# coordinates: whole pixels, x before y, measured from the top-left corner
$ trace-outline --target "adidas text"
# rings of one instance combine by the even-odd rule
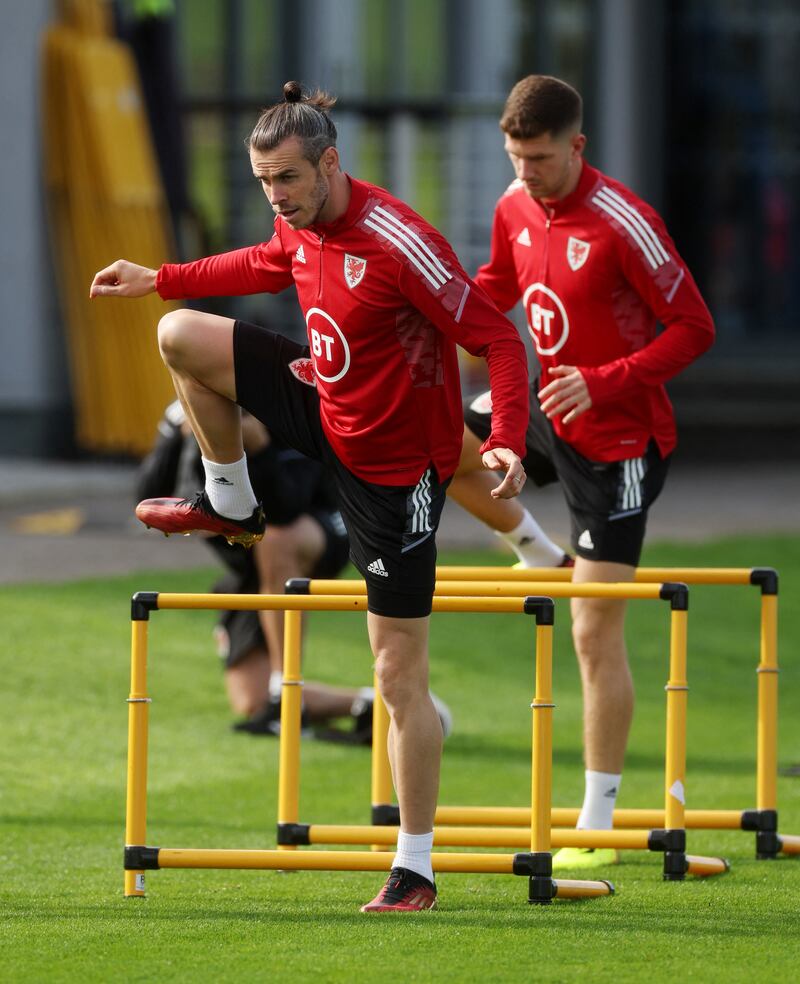
[[[367,566],[367,570],[372,573],[381,576],[386,577],[390,576],[385,568],[381,558],[379,558]]]

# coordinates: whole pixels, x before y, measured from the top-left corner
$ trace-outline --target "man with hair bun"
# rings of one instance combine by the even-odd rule
[[[479,450],[485,466],[506,474],[488,493],[497,499],[517,496],[526,478],[521,465],[528,411],[528,380],[524,347],[515,329],[464,271],[448,242],[414,211],[382,189],[351,177],[341,170],[329,95],[318,91],[306,96],[296,81],[284,85],[284,100],[263,111],[248,140],[251,168],[277,216],[270,241],[184,264],[165,264],[155,271],[121,259],[95,275],[89,295],[137,297],[156,291],[165,299],[277,292],[294,285],[307,324],[308,347],[257,326],[194,310],[173,311],[162,317],[158,330],[161,352],[203,455],[206,488],[191,499],[144,500],[136,515],[148,525],[167,532],[209,531],[248,545],[263,536],[266,520],[249,483],[241,436],[240,407],[261,421],[279,441],[323,462],[333,474],[351,546],[351,558],[368,584],[368,634],[382,693],[391,715],[390,756],[400,811],[398,849],[389,879],[364,912],[401,912],[428,909],[436,904],[431,855],[443,731],[428,691],[428,625],[435,579],[435,538],[447,487],[460,457],[463,423],[456,345],[487,360],[495,410],[491,432]]]
[[[618,182],[583,161],[582,102],[578,92],[560,79],[532,74],[513,86],[499,124],[516,177],[495,207],[490,261],[477,272],[476,281],[504,312],[522,300],[542,373],[531,381],[530,414],[523,465],[537,486],[559,480],[570,512],[575,582],[633,581],[644,538],[647,512],[661,490],[676,440],[674,416],[663,385],[711,346],[715,331],[711,316],[657,212]],[[577,826],[590,829],[611,828],[633,708],[633,690],[624,637],[625,600],[572,599],[572,636],[581,672],[584,698],[585,797]],[[524,541],[532,535],[532,520],[519,503],[488,496],[492,477],[484,473],[478,449],[493,427],[495,391],[466,402],[466,432],[461,462],[448,494],[502,535],[517,552],[523,566],[530,566]],[[596,867],[617,861],[616,851],[568,848],[554,855],[554,868]]]

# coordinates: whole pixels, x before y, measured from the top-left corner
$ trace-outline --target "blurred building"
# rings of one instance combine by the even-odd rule
[[[143,16],[168,16],[177,69],[172,76],[175,125],[185,137],[187,189],[176,191],[179,241],[186,257],[269,238],[271,215],[250,173],[243,144],[259,108],[280,96],[282,82],[292,77],[334,91],[344,166],[355,174],[388,187],[446,232],[469,270],[487,258],[493,204],[512,176],[496,122],[509,85],[530,71],[556,74],[574,83],[585,95],[589,161],[626,183],[662,211],[714,314],[720,332],[714,349],[670,386],[681,429],[683,456],[800,457],[800,336],[797,298],[800,288],[800,11],[794,0],[418,0],[175,0],[170,4],[128,2],[119,4],[123,25]],[[38,37],[52,6],[45,0],[9,6],[4,31],[0,114],[8,148],[2,158],[3,231],[0,240],[3,317],[0,327],[4,356],[0,371],[0,453],[49,454],[68,445],[69,389],[39,193],[36,70]],[[302,331],[292,291],[285,296],[244,298],[216,305],[219,311]]]

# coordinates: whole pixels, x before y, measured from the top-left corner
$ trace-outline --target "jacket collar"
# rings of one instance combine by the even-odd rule
[[[538,201],[533,202],[543,211],[552,218],[566,213],[583,201],[597,182],[600,174],[597,170],[582,159],[582,167],[580,176],[577,184],[573,191],[565,197],[547,205]]]
[[[321,237],[329,238],[341,233],[353,226],[358,218],[368,198],[368,190],[366,184],[346,174],[351,188],[350,200],[345,213],[329,223],[316,223],[309,227],[310,231]]]

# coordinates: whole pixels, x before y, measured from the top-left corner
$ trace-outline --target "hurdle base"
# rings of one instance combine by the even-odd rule
[[[557,886],[552,877],[552,854],[548,852],[540,852],[519,853],[514,855],[512,870],[514,874],[528,876],[528,904],[546,905],[551,903],[557,892]]]
[[[603,880],[592,881],[587,880],[552,879],[552,854],[548,852],[517,853],[513,856],[512,873],[528,877],[528,903],[538,905],[550,905],[555,898],[568,899],[593,898],[615,894],[613,883]]]
[[[687,858],[685,852],[681,851],[664,851],[663,878],[664,881],[684,881],[688,866]]]

